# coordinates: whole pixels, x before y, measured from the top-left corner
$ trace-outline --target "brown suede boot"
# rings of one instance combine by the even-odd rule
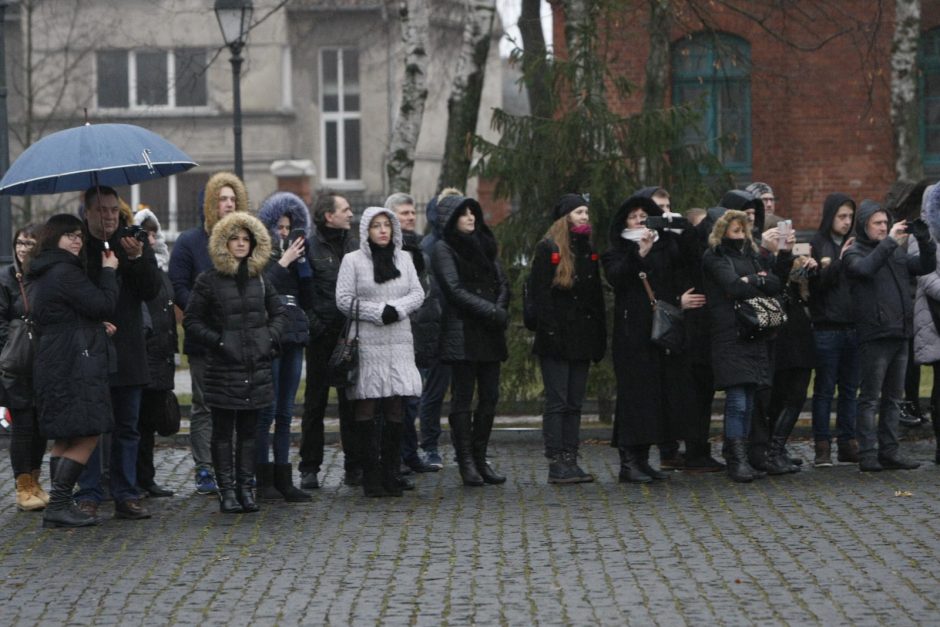
[[[33,490],[35,483],[32,474],[26,473],[22,473],[16,477],[16,507],[22,511],[34,511],[44,509],[46,505],[39,497],[35,495]]]
[[[859,449],[857,440],[853,438],[843,443],[837,443],[837,450],[838,448],[837,458],[838,462],[855,463],[859,463],[859,457],[858,453]]]
[[[45,504],[48,504],[49,500],[49,495],[43,488],[40,482],[41,469],[34,469],[31,473],[33,477],[34,485],[33,493]]]
[[[833,465],[831,458],[831,444],[829,440],[815,440],[815,450],[814,467],[832,467]]]

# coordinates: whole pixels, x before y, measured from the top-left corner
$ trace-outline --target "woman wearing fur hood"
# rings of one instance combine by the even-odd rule
[[[713,373],[715,389],[725,390],[726,398],[724,423],[725,451],[729,476],[735,482],[749,482],[760,476],[748,463],[747,443],[755,391],[760,386],[771,386],[773,365],[769,339],[747,340],[739,337],[734,302],[761,296],[773,296],[781,292],[781,282],[761,257],[754,242],[747,213],[730,209],[718,219],[709,237],[709,247],[703,258],[704,285],[710,323]]]
[[[424,292],[409,254],[402,250],[403,238],[400,223],[392,210],[376,207],[366,208],[360,223],[360,248],[343,256],[336,287],[336,304],[338,309],[354,319],[353,326],[358,329],[359,345],[358,379],[355,385],[347,388],[347,396],[355,402],[356,440],[363,463],[363,488],[366,496],[402,496],[402,490],[398,478],[402,429],[403,397],[422,395],[422,381],[414,360],[414,346],[409,315],[420,307],[424,299]],[[384,418],[381,446],[381,468],[373,417],[380,408]]]
[[[198,277],[187,307],[184,324],[187,335],[207,349],[204,397],[212,415],[211,453],[220,495],[220,508],[223,513],[252,512],[258,510],[251,487],[255,469],[255,442],[258,411],[270,405],[274,399],[271,368],[271,362],[286,323],[286,316],[276,290],[264,280],[263,272],[271,253],[271,239],[262,222],[247,213],[235,212],[224,217],[214,226],[209,242],[209,253],[214,267]],[[237,433],[233,462],[232,429]]]

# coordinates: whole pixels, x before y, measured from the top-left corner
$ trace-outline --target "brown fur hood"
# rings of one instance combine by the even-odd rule
[[[721,244],[723,239],[730,224],[734,220],[742,220],[745,226],[744,230],[746,238],[753,250],[757,251],[748,221],[747,215],[744,211],[732,210],[728,210],[716,221],[708,240],[709,247],[715,248]]]
[[[214,225],[218,222],[218,197],[220,189],[225,186],[229,186],[234,190],[236,197],[236,212],[248,212],[249,208],[248,194],[243,182],[235,175],[229,172],[218,172],[211,177],[207,183],[205,188],[203,208],[204,224],[207,233],[212,233]]]
[[[238,263],[227,247],[228,240],[241,229],[247,230],[254,241],[254,246],[248,258],[248,266],[249,276],[254,277],[260,275],[268,262],[271,254],[271,239],[267,229],[257,218],[245,212],[237,211],[226,216],[217,222],[212,231],[209,241],[209,255],[216,270],[223,275],[235,276],[238,268]]]

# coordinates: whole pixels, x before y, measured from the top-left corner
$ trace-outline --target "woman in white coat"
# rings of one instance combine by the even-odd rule
[[[403,238],[399,221],[393,212],[385,208],[371,207],[365,210],[360,225],[360,249],[343,256],[336,287],[336,307],[352,319],[358,319],[359,354],[357,382],[347,389],[347,397],[354,401],[356,440],[363,464],[363,489],[366,496],[402,496],[402,490],[398,480],[402,427],[403,397],[421,396],[422,381],[414,360],[414,349],[409,314],[420,307],[424,299],[424,292],[409,254],[402,250]],[[380,410],[384,418],[380,445],[375,433],[375,415]]]
[[[931,417],[937,442],[934,462],[940,466],[940,331],[937,326],[940,321],[940,261],[936,271],[917,278],[917,286],[914,310],[914,362],[918,365],[931,365],[934,373],[934,382],[931,394]],[[940,184],[935,184],[926,188],[922,200],[921,218],[929,225],[931,237],[940,243]],[[909,254],[915,254],[919,251],[916,242],[912,237],[909,241]]]

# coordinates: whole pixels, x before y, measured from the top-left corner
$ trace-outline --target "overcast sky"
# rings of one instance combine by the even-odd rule
[[[507,58],[515,46],[521,46],[521,42],[516,24],[518,20],[521,6],[521,0],[497,0],[498,9],[502,18],[505,34],[500,43],[500,55]],[[547,0],[542,0],[540,12],[542,19],[542,25],[547,45],[552,46],[552,15],[551,8]]]

